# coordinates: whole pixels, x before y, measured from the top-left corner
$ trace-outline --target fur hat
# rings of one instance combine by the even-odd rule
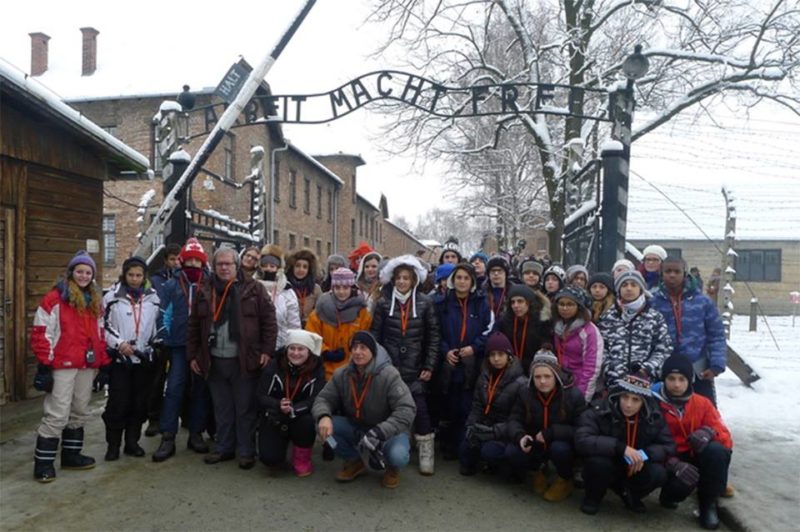
[[[284,267],[286,271],[293,276],[295,264],[300,260],[303,260],[307,262],[309,266],[308,276],[312,279],[316,279],[318,275],[318,259],[315,253],[310,249],[306,248],[302,248],[288,255],[285,259]],[[342,260],[338,263],[342,267],[346,267],[347,263],[345,258],[339,255],[337,256]]]
[[[643,377],[634,375],[628,375],[617,380],[612,386],[610,390],[609,397],[615,397],[627,393],[638,395],[644,398],[648,398],[652,396],[649,380]]]
[[[527,259],[522,262],[520,269],[520,273],[524,274],[529,271],[537,272],[541,276],[544,270],[543,265],[539,262],[535,260],[531,259]]]
[[[591,305],[591,301],[586,291],[580,288],[573,286],[566,286],[557,292],[553,302],[557,304],[558,301],[563,298],[567,298],[576,302],[578,306],[586,310],[590,309]]]
[[[614,287],[614,282],[613,278],[609,273],[603,272],[599,272],[592,275],[589,279],[588,288],[591,289],[592,285],[598,283],[604,285],[608,289],[609,293],[613,294],[615,292]]]
[[[261,248],[260,253],[260,262],[262,265],[267,264],[272,264],[282,269],[284,265],[284,252],[278,245],[268,244]]]
[[[513,349],[510,341],[506,335],[499,331],[491,333],[486,342],[484,349],[487,357],[493,351],[501,351],[513,357]]]
[[[643,294],[647,294],[647,289],[645,281],[641,273],[635,270],[621,272],[614,281],[614,286],[616,293],[619,293],[622,284],[626,281],[633,281],[639,286]]]
[[[208,257],[203,247],[200,243],[197,238],[192,237],[187,240],[179,255],[179,259],[182,265],[185,261],[193,258],[199,260],[202,264],[202,266],[206,266],[208,261]]]
[[[346,268],[338,268],[331,273],[331,287],[340,286],[345,286],[352,287],[355,283],[355,275],[350,269]]]
[[[322,345],[322,337],[316,333],[300,329],[289,329],[287,332],[287,340],[286,345],[300,345],[308,348],[310,353],[316,356],[320,356]]]
[[[652,244],[646,247],[645,247],[642,253],[644,259],[649,255],[654,255],[658,257],[662,261],[667,258],[667,253],[665,249],[658,245]]]
[[[86,250],[79,250],[70,260],[67,266],[67,270],[70,274],[77,265],[85,265],[89,266],[92,270],[93,276],[96,275],[97,270],[95,262]]]

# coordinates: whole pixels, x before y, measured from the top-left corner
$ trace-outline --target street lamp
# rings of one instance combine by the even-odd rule
[[[640,79],[648,72],[650,64],[648,58],[641,53],[642,47],[641,45],[636,45],[633,54],[627,57],[623,63],[622,70],[628,81],[629,86],[632,86],[634,81]]]

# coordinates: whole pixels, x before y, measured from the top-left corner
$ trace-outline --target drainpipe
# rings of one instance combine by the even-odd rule
[[[339,187],[334,184],[333,193],[333,205],[332,240],[332,253],[338,253],[338,213],[339,191]]]
[[[269,186],[269,203],[270,207],[269,212],[269,232],[265,241],[275,245],[274,238],[274,230],[275,192],[275,184],[277,168],[276,153],[282,151],[287,151],[289,147],[290,143],[288,139],[284,138],[285,146],[278,148],[271,149],[270,181]]]

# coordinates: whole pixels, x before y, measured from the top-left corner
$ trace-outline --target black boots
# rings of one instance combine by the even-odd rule
[[[125,430],[125,443],[123,451],[127,456],[142,457],[145,455],[145,451],[138,443],[141,436],[141,423],[129,423]]]
[[[194,433],[194,432],[190,434],[187,444],[187,448],[193,450],[197,453],[201,454],[205,454],[209,453],[210,449],[208,443],[204,439],[202,433]]]
[[[35,458],[34,473],[35,480],[44,483],[52,482],[56,477],[54,462],[57,453],[59,442],[59,438],[45,438],[39,435],[36,442],[34,458]]]
[[[95,467],[95,462],[94,458],[81,454],[84,437],[84,430],[82,426],[79,428],[65,428],[62,433],[61,467],[64,469],[73,469],[78,470],[89,469]]]
[[[119,459],[120,455],[120,448],[122,437],[122,429],[110,429],[106,428],[106,434],[107,450],[104,459],[107,461],[115,461]]]
[[[699,510],[699,518],[702,528],[709,530],[714,530],[718,529],[720,522],[718,514],[718,508],[716,498],[709,501],[700,501]]]
[[[165,432],[162,436],[162,441],[155,453],[151,457],[154,462],[161,462],[166,460],[175,454],[175,438],[174,434]]]

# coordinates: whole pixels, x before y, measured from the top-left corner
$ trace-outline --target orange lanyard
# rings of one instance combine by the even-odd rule
[[[299,300],[300,306],[300,313],[302,317],[305,313],[305,302],[307,295],[305,291],[303,290],[295,290],[296,294],[299,296],[300,302]]]
[[[638,429],[639,417],[638,413],[635,417],[635,421],[631,422],[629,418],[626,417],[626,440],[627,446],[635,449],[636,442]]]
[[[357,390],[356,382],[352,375],[350,378],[351,388],[351,393],[352,397],[356,410],[355,415],[356,419],[360,419],[361,415],[361,406],[363,403],[370,385],[371,384],[372,374],[370,374],[367,379],[363,389],[362,390],[360,395],[361,396],[357,395],[356,388]]]
[[[461,308],[462,312],[462,323],[460,335],[460,346],[463,346],[464,341],[466,336],[467,328],[468,304],[468,298],[464,298],[463,301],[456,296],[456,298]]]
[[[293,401],[293,400],[300,388],[303,381],[302,376],[298,375],[297,381],[294,387],[290,393],[290,375],[288,371],[286,374],[286,385],[285,392],[286,392],[285,396],[288,400]]]
[[[401,336],[405,336],[409,319],[408,302],[400,305],[401,323]]]
[[[505,286],[502,291],[496,308],[493,301],[493,291],[490,287],[488,293],[490,305],[495,315],[497,316],[502,307],[505,298],[506,290]]]
[[[127,296],[130,302],[135,326],[135,337],[138,341],[139,334],[142,311],[142,305],[143,295],[140,297],[138,302],[131,297]],[[137,306],[138,308],[138,314],[137,311]]]
[[[676,324],[676,339],[677,349],[679,352],[680,346],[680,341],[682,334],[682,294],[679,294],[677,299],[670,295],[670,299],[672,304],[672,309]]]
[[[549,407],[552,401],[555,396],[555,387],[548,395],[546,399],[541,393],[537,391],[538,397],[543,406],[543,425],[542,430],[548,429],[549,423]]]
[[[524,354],[524,350],[527,333],[528,321],[528,315],[526,315],[524,320],[524,324],[522,334],[519,345],[517,345],[517,327],[518,319],[515,315],[514,322],[513,330],[514,348],[514,353],[518,359],[522,359]]]
[[[505,370],[504,368],[494,379],[490,376],[488,387],[488,391],[487,404],[484,410],[484,414],[488,415],[491,409],[493,399],[495,395],[496,390],[504,374]]]
[[[218,320],[224,305],[225,301],[227,297],[229,289],[233,284],[235,279],[231,279],[226,285],[224,289],[222,297],[219,306],[216,305],[216,289],[212,284],[211,288],[212,294],[212,308],[214,308],[214,313],[213,317],[215,324]]]

